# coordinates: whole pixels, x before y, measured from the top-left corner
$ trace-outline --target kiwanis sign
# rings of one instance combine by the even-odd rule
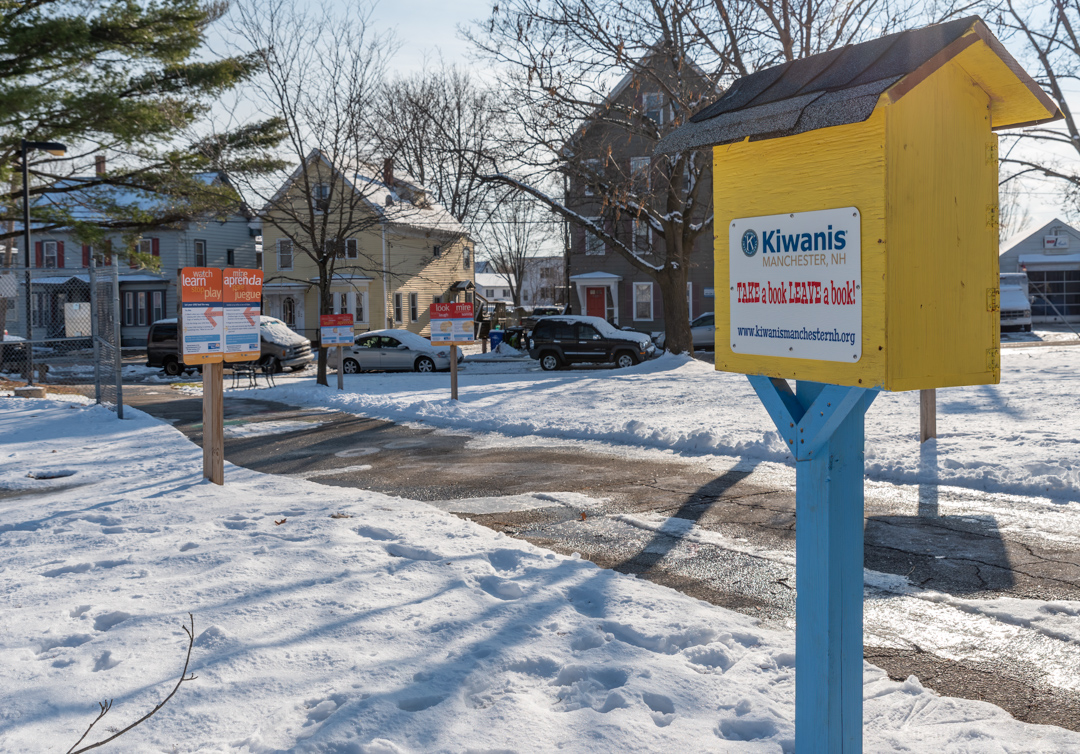
[[[860,214],[854,206],[826,210],[735,219],[729,227],[730,343],[735,353],[855,363],[862,357],[862,312]]]

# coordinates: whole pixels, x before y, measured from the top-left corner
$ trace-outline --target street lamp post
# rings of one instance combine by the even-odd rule
[[[29,192],[28,154],[30,150],[42,150],[59,157],[67,154],[65,145],[53,142],[30,141],[23,139],[21,143],[24,240],[24,252],[26,295],[25,311],[26,317],[27,380],[30,385],[34,385],[33,344],[32,340],[31,261],[31,236]]]

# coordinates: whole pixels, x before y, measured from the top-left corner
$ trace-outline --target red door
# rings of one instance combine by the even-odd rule
[[[588,287],[586,290],[586,312],[587,316],[593,316],[602,318],[606,318],[606,289],[603,287]]]

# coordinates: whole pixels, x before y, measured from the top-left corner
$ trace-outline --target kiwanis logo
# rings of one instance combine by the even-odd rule
[[[741,241],[741,248],[744,254],[748,257],[752,257],[757,253],[759,246],[759,241],[758,234],[753,230],[747,230],[743,235]]]

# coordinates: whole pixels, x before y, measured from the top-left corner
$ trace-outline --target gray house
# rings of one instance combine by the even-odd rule
[[[1075,322],[1080,321],[1080,232],[1060,219],[1056,219],[1031,232],[1017,236],[1005,243],[999,253],[1000,272],[1026,272],[1029,280],[1029,292],[1032,299],[1032,323]]]
[[[122,261],[120,275],[121,343],[125,346],[145,346],[150,323],[157,320],[178,315],[177,280],[179,269],[192,266],[260,268],[260,224],[244,213],[235,213],[222,218],[193,220],[145,232],[137,242],[139,251],[160,260],[160,269],[155,271]],[[119,233],[108,240],[105,248],[96,248],[83,244],[65,229],[34,231],[32,238],[31,266],[40,272],[35,272],[31,298],[31,312],[34,338],[64,337],[66,304],[89,302],[88,268],[93,255],[98,265],[111,264],[111,250],[126,243]],[[12,333],[25,334],[25,304],[20,303],[8,309],[7,328]],[[122,200],[140,203],[154,200],[131,193]],[[227,181],[223,175],[209,173],[203,178],[209,182]]]

